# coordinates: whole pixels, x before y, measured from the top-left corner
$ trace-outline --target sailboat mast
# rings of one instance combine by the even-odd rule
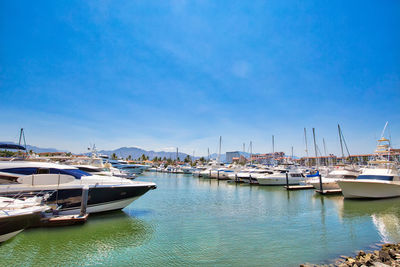
[[[252,166],[252,141],[250,141],[250,162]]]
[[[323,138],[324,153],[325,156],[327,161],[328,167],[329,165],[330,161],[329,163],[329,157],[328,159],[326,148],[325,139]]]
[[[306,132],[306,128],[304,128],[304,132],[305,144],[305,150],[307,159],[306,162],[306,166],[309,166],[309,160],[308,147],[307,136]]]
[[[219,143],[219,148],[218,161],[218,165],[220,163],[221,149],[222,136],[220,136]]]
[[[274,135],[272,135],[272,153],[274,154],[275,153],[274,142]]]
[[[341,149],[342,159],[344,159],[343,143],[342,139],[342,135],[340,126],[338,123],[338,131],[340,142]]]
[[[293,145],[291,148],[291,158],[293,162],[294,153],[293,155]]]
[[[315,128],[311,129],[313,130],[313,135],[314,147],[315,151],[316,163],[317,167],[319,166],[318,161],[317,148],[315,134]]]

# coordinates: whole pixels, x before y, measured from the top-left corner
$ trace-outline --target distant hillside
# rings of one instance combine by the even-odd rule
[[[155,157],[167,158],[176,159],[176,152],[167,152],[163,151],[157,152],[151,150],[151,151],[144,150],[136,147],[123,147],[113,150],[101,150],[97,152],[100,154],[111,156],[114,152],[118,157],[122,158],[126,158],[130,155],[133,159],[136,159],[142,156],[143,154],[152,159]],[[189,154],[179,152],[178,155],[181,161],[182,160]]]
[[[30,145],[28,145],[26,146],[28,151],[32,150],[33,152],[37,153],[54,152],[69,152],[67,151],[60,150],[53,148],[42,148]],[[14,142],[0,141],[0,143],[14,144],[18,144]]]

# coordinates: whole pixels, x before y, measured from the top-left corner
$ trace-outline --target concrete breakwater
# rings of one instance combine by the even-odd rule
[[[400,243],[396,244],[386,244],[382,245],[381,249],[368,253],[361,250],[355,257],[347,257],[343,256],[333,264],[323,265],[307,264],[301,264],[300,267],[320,267],[324,266],[353,267],[358,267],[375,266],[379,267],[400,266]]]

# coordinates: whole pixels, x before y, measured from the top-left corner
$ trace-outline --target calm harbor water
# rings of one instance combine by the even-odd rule
[[[141,198],[122,211],[91,216],[85,225],[70,227],[46,229],[30,229],[23,232],[8,242],[0,246],[0,265],[5,266],[178,266],[295,266],[305,262],[320,263],[328,262],[342,255],[347,255],[360,249],[373,249],[371,245],[382,242],[400,242],[400,199],[369,201],[344,200],[341,196],[320,197],[312,190],[287,192],[281,187],[267,187],[229,184],[227,182],[198,178],[187,175],[148,173],[136,179],[156,182],[159,187]]]

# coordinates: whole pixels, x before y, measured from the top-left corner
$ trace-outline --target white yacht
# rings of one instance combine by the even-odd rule
[[[332,170],[325,176],[321,176],[322,186],[324,190],[329,190],[340,189],[339,184],[338,186],[337,181],[345,179],[352,179],[352,180],[356,179],[359,174],[359,172],[353,168],[349,168],[345,166],[337,166]],[[320,181],[319,177],[314,177],[307,180],[306,183],[312,185],[315,189],[320,190],[321,190],[320,185]]]
[[[391,159],[390,141],[383,137],[378,140],[377,150],[375,151],[377,155],[377,160],[371,161],[369,166],[361,170],[361,173],[356,180],[342,180],[337,182],[339,185],[345,198],[381,198],[400,197],[400,186],[399,171],[395,163]]]
[[[192,173],[193,176],[198,177],[202,177],[201,172],[207,169],[207,167],[203,166],[196,166],[195,170]]]
[[[39,194],[43,194],[56,191],[46,200],[46,204],[55,204],[60,206],[60,214],[75,214],[80,211],[82,189],[85,185],[89,187],[89,197],[87,211],[89,213],[101,212],[122,209],[144,194],[148,191],[156,188],[156,184],[149,182],[139,182],[112,176],[96,175],[88,173],[71,166],[45,162],[19,161],[0,161],[0,196],[8,197],[21,196],[35,196]]]
[[[304,176],[300,171],[294,170],[290,170],[282,169],[280,170],[276,170],[271,174],[269,173],[257,175],[256,178],[260,186],[261,185],[286,185],[286,173],[288,173],[288,184],[291,185],[297,185],[304,180]]]
[[[192,167],[189,165],[184,165],[186,166],[182,166],[181,169],[182,170],[184,174],[192,174],[196,169]]]
[[[127,173],[132,174],[140,174],[142,173],[150,167],[149,165],[137,164],[129,164],[128,162],[121,160],[110,160],[109,163],[113,165],[112,166],[121,170]]]
[[[390,162],[378,161],[370,162],[371,166],[362,169],[361,173],[356,180],[341,180],[337,182],[345,198],[387,198],[400,196],[400,182],[398,169]]]

